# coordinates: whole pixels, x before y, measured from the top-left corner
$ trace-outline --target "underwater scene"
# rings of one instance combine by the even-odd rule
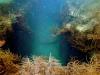
[[[0,75],[100,75],[100,0],[0,0]]]

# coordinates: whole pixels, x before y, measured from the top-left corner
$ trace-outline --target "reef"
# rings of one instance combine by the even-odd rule
[[[89,13],[93,15],[89,16],[86,16],[85,20],[82,16],[79,16],[74,20],[68,23],[66,23],[60,28],[56,34],[57,35],[61,35],[65,36],[67,41],[72,45],[72,47],[76,48],[76,49],[81,51],[83,52],[96,53],[100,53],[100,21],[99,23],[100,15],[100,11],[94,11],[96,12],[91,13],[93,12]]]
[[[13,54],[9,51],[4,51],[0,50],[0,75],[100,75],[100,56],[99,54],[93,55],[90,61],[90,62],[87,63],[78,61],[79,60],[71,59],[69,63],[66,64],[66,66],[62,66],[60,62],[59,64],[59,61],[50,55],[49,57],[39,56],[33,56],[31,59],[27,57],[25,57],[21,59],[16,55]]]
[[[9,34],[13,32],[12,25],[13,22],[17,19],[21,21],[21,23],[24,21],[18,17],[21,17],[21,15],[20,13],[16,14],[7,12],[10,11],[10,4],[5,4],[7,5],[0,5],[0,75],[100,75],[100,21],[100,11],[94,11],[93,13],[93,10],[88,12],[92,15],[87,14],[89,15],[80,15],[76,16],[75,13],[73,16],[73,13],[70,13],[69,16],[76,18],[74,19],[70,22],[64,23],[64,25],[56,31],[55,32],[56,36],[57,35],[65,36],[67,41],[71,44],[72,47],[82,52],[89,53],[91,57],[90,56],[90,61],[86,62],[82,62],[76,59],[72,58],[70,60],[67,64],[63,66],[57,59],[50,55],[49,57],[41,56],[34,56],[30,58],[28,57],[22,57],[18,55],[13,53],[9,50],[7,50],[3,49],[3,46],[7,43],[8,39],[10,36]],[[19,24],[23,26],[21,27],[25,29],[23,24],[21,24]],[[18,20],[17,23],[19,23]],[[65,17],[67,18],[66,15]]]
[[[0,75],[17,75],[20,68],[20,65],[17,63],[20,61],[18,56],[14,54],[9,51],[0,50]]]

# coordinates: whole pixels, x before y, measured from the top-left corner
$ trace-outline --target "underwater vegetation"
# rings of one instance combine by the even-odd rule
[[[49,57],[41,56],[36,56],[30,57],[32,58],[18,56],[17,54],[14,54],[8,50],[3,50],[2,47],[6,42],[7,36],[8,38],[8,33],[12,33],[13,32],[12,25],[13,22],[17,20],[16,19],[20,20],[22,23],[22,19],[18,18],[22,15],[20,13],[16,14],[15,14],[11,12],[10,14],[10,8],[9,4],[3,5],[1,3],[0,8],[0,75],[100,75],[100,11],[97,3],[95,3],[91,6],[87,6],[87,7],[85,10],[80,8],[78,9],[73,7],[69,9],[71,10],[69,16],[73,17],[74,19],[68,22],[68,21],[63,23],[65,24],[60,28],[58,29],[57,33],[54,34],[58,35],[62,35],[65,36],[69,43],[71,43],[72,47],[73,47],[83,52],[85,52],[89,53],[91,57],[90,56],[90,61],[85,62],[81,62],[73,57],[70,61],[63,66],[58,60],[50,55]],[[63,16],[67,18],[69,17],[65,16]],[[23,27],[25,26],[21,24]],[[96,8],[95,6],[96,4]],[[2,0],[1,1],[2,3]],[[85,6],[84,7],[85,9]]]
[[[91,17],[91,21],[90,18],[85,19],[76,21],[66,24],[59,30],[57,34],[59,34],[57,35],[61,34],[66,37],[66,40],[71,43],[72,47],[74,47],[81,51],[86,52],[94,52],[92,53],[96,52],[94,53],[98,52],[96,53],[100,52],[100,21],[99,23],[100,15],[100,11],[96,11],[95,14],[94,13]],[[67,34],[69,35],[66,35]]]
[[[6,51],[0,50],[0,75],[17,75],[18,71],[19,71],[20,67],[18,63],[19,61],[19,57],[18,56],[13,54],[9,51]]]
[[[59,61],[50,55],[49,57],[39,56],[33,56],[31,59],[27,57],[25,57],[21,59],[16,55],[12,54],[10,51],[6,51],[0,50],[0,75],[100,75],[100,55],[98,54],[93,55],[90,61],[91,62],[85,63],[86,62],[81,62],[72,58],[70,62],[65,65],[67,66],[62,66],[60,62],[59,64]]]
[[[86,3],[85,5],[81,5],[80,8],[78,8],[72,5],[71,4],[70,9],[69,16],[75,17],[74,18],[74,19],[70,21],[66,22],[64,22],[62,27],[58,29],[57,33],[55,34],[57,35],[61,35],[66,37],[66,39],[72,46],[73,47],[83,52],[85,52],[90,53],[91,56],[91,53],[97,53],[99,54],[100,52],[100,17],[99,2],[100,2],[99,0],[97,4],[97,2],[94,2],[94,3],[90,5]],[[68,16],[63,16],[66,17]],[[91,4],[91,1],[90,2]]]

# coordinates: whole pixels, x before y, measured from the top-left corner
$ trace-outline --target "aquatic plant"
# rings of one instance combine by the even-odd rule
[[[77,23],[79,22],[75,23],[70,24],[72,23],[70,23],[65,25],[59,30],[57,34],[63,34],[64,34],[64,36],[68,39],[65,40],[67,40],[71,43],[72,47],[74,47],[78,49],[79,50],[84,51],[82,52],[94,51],[95,52],[100,50],[100,37],[99,39],[100,35],[100,24],[99,20],[100,16],[100,12],[98,11],[99,12],[94,12],[96,13],[92,15],[91,20],[90,20],[84,24],[82,23]],[[69,37],[70,35],[70,40],[67,35],[65,35],[64,33],[70,34]]]
[[[72,5],[68,4],[71,6],[69,8],[72,10],[69,10],[69,12],[67,16],[64,16],[68,19],[70,19],[66,17],[71,16],[71,20],[68,21],[63,23],[64,25],[60,28],[58,30],[56,34],[57,35],[62,35],[66,37],[66,39],[72,46],[73,47],[83,52],[90,52],[88,53],[94,52],[92,53],[100,51],[100,37],[99,39],[100,35],[100,14],[99,5],[100,1],[96,2],[98,1],[95,2],[94,0],[90,1],[89,0],[90,5],[87,3],[80,5],[80,7],[76,5],[75,7],[72,3]],[[65,14],[67,13],[66,11]],[[91,4],[92,3],[94,4]]]
[[[49,58],[45,58],[44,56],[37,56],[30,58],[26,57],[22,58],[21,62],[20,63],[20,58],[14,54],[13,54],[9,51],[4,51],[0,50],[0,75],[100,75],[100,55],[98,54],[93,55],[90,62],[86,63],[85,62],[81,62],[75,59],[70,61],[66,66],[62,66],[58,61],[58,60],[50,56]]]
[[[0,32],[3,32],[1,33],[8,31],[6,30],[11,31],[12,27],[12,21],[10,17],[4,16],[0,16]]]
[[[39,56],[39,57],[35,57],[35,58],[33,58],[33,60],[30,60],[29,58],[24,58],[24,62],[22,63],[21,73],[22,75],[51,75],[51,73],[55,72],[55,71],[53,71],[56,68],[57,69],[57,66],[59,66],[58,68],[58,71],[60,69],[60,66],[59,63],[56,61],[56,59],[53,58],[48,60],[45,58]],[[53,74],[52,75],[53,75]]]
[[[69,62],[67,66],[65,67],[67,68],[66,71],[67,75],[100,75],[100,60],[97,60],[97,57],[93,58],[95,57],[91,58],[91,61],[88,63],[78,62],[80,61],[76,60]],[[100,55],[99,54],[99,56],[100,56]]]
[[[17,75],[20,67],[18,61],[19,63],[19,59],[20,60],[18,56],[13,54],[9,51],[6,51],[0,50],[0,75]]]
[[[36,59],[32,60],[28,58],[24,58],[24,60],[21,66],[22,67],[20,71],[21,75],[100,75],[100,55],[96,55],[98,54],[94,55],[91,59],[91,61],[87,63],[78,61],[79,60],[72,60],[66,65],[68,66],[63,66],[59,64],[59,66],[57,61],[56,60],[54,64],[54,60],[53,62],[52,59],[55,60],[54,58],[50,58],[50,60],[48,59],[43,59],[45,58],[38,56],[34,58]],[[58,65],[55,65],[56,64]]]

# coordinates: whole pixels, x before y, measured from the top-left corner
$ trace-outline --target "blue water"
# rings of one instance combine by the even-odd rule
[[[30,44],[31,42],[32,46],[32,53],[30,54],[37,55],[44,55],[49,56],[50,52],[51,52],[53,56],[57,57],[61,56],[60,55],[59,51],[60,47],[59,37],[55,37],[51,36],[53,35],[53,29],[57,27],[61,26],[62,23],[61,18],[61,11],[65,3],[65,0],[54,0],[56,1],[50,0],[32,0],[24,2],[23,2],[17,1],[18,4],[20,2],[20,6],[25,9],[26,16],[27,22],[26,22],[30,28],[30,30],[33,32],[31,33],[33,34],[29,35],[33,37],[32,41],[28,42]]]
[[[60,15],[61,9],[63,6],[63,2],[65,1],[61,0],[63,1],[59,0],[54,1],[50,0],[39,0],[39,3],[38,1],[35,7],[34,5],[34,8],[30,11],[32,16],[30,16],[28,17],[32,20],[31,25],[31,27],[34,31],[34,36],[33,49],[32,47],[33,51],[33,54],[44,55],[49,55],[51,51],[52,55],[53,55],[57,57],[60,55],[59,52],[59,46],[60,48],[59,41],[59,37],[54,37],[52,36],[53,32],[53,29],[59,26],[60,26],[61,21],[60,20]],[[35,8],[35,12],[34,10]]]

